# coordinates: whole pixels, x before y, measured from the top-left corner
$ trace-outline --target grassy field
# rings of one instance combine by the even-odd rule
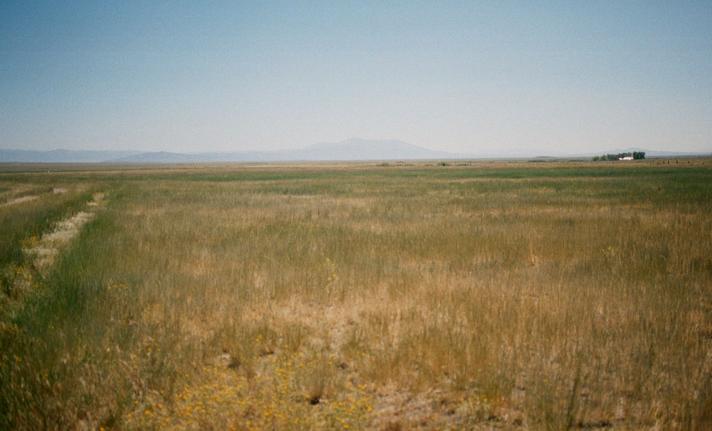
[[[414,429],[710,429],[712,425],[712,159],[618,163],[488,163],[145,167],[87,166],[0,167],[0,268],[3,274],[0,298],[0,429],[372,429],[392,431]],[[47,271],[39,271],[24,249],[67,217],[85,209],[95,192],[103,192],[105,202]]]

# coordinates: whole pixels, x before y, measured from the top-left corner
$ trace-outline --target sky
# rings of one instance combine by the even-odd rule
[[[287,1],[283,2],[189,1],[1,1],[0,6],[0,148],[47,150],[59,148],[105,150],[116,149],[187,152],[291,149],[349,138],[396,139],[437,150],[471,154],[496,151],[508,153],[580,153],[632,147],[680,151],[712,151],[712,1],[571,1],[551,2]]]

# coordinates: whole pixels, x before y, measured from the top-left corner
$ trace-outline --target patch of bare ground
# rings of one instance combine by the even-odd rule
[[[28,202],[34,201],[40,198],[42,193],[38,194],[37,191],[29,188],[18,188],[10,192],[9,191],[10,195],[15,195],[16,197],[9,199],[4,202],[0,203],[0,207],[7,207],[16,205]],[[65,194],[68,190],[63,187],[53,187],[49,192],[52,194]]]
[[[10,206],[27,202],[33,201],[39,198],[39,196],[35,195],[26,195],[28,196],[23,196],[12,199],[4,203],[0,204],[0,207],[3,207]]]
[[[86,211],[81,211],[68,218],[57,223],[52,231],[46,233],[38,240],[32,243],[23,250],[26,255],[30,257],[34,267],[41,272],[46,271],[54,262],[61,249],[65,247],[81,230],[83,226],[94,218],[96,213],[96,209],[104,203],[104,193],[95,193],[92,200],[87,204],[88,208]],[[64,193],[62,191],[55,193]]]

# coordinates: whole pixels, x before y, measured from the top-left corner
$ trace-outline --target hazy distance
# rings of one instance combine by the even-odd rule
[[[181,3],[175,2],[66,2],[0,2],[0,148],[27,150],[77,149],[86,150],[159,151],[181,153],[278,151],[299,151],[319,142],[336,142],[352,136],[402,141],[440,153],[513,155],[582,154],[629,147],[673,151],[711,152],[712,144],[712,2],[549,2],[540,5],[523,2],[441,2],[429,4],[366,2]]]

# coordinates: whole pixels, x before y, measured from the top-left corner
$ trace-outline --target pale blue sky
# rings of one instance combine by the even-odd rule
[[[492,148],[526,153],[585,152],[637,146],[652,149],[712,151],[712,1],[688,2],[675,1],[449,2],[208,2],[186,1],[54,2],[0,1],[0,148],[47,149],[130,149],[180,151],[233,151],[290,148],[353,137],[398,139],[435,149],[474,154]]]

